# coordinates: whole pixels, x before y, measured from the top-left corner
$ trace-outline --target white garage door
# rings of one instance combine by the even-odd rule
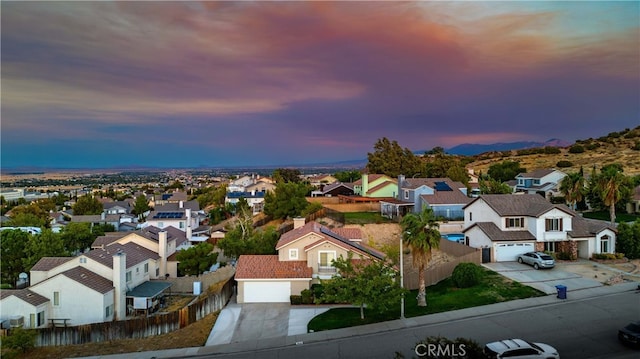
[[[291,287],[290,282],[285,281],[283,282],[244,282],[244,302],[247,303],[282,302],[290,302]]]
[[[516,261],[518,255],[523,253],[530,252],[534,251],[534,247],[533,243],[511,243],[505,244],[502,243],[494,245],[496,259],[495,257],[495,262],[510,261]]]

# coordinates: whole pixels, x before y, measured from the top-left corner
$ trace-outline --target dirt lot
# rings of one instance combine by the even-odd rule
[[[570,272],[578,274],[586,278],[593,279],[604,284],[614,284],[618,283],[622,280],[629,281],[635,281],[640,282],[640,259],[636,259],[625,263],[602,263],[586,260],[581,260],[572,262],[558,261],[556,266]]]

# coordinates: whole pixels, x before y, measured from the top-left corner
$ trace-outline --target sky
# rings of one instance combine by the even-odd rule
[[[94,168],[137,166],[177,168],[300,165],[365,159],[379,139],[386,138],[414,151],[472,143],[585,139],[640,126],[640,2],[445,1],[335,1],[231,1],[225,2],[155,1],[17,2],[1,1],[1,110],[0,167]]]

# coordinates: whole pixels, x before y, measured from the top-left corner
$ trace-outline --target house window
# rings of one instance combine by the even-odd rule
[[[518,217],[514,218],[506,218],[505,220],[505,224],[506,228],[523,228],[524,226],[524,217]]]
[[[136,267],[136,273],[139,274],[139,267]]]
[[[55,306],[59,306],[60,302],[60,296],[58,291],[54,291],[53,296],[53,305]]]
[[[604,238],[603,236],[600,242],[600,253],[609,253],[609,239],[606,235]]]
[[[37,313],[37,326],[39,327],[43,325],[44,325],[45,321],[45,315],[44,311],[42,311]]]
[[[35,313],[30,313],[30,322],[29,324],[30,328],[35,328],[36,326],[36,318]]]
[[[149,265],[150,264],[146,263],[144,265],[144,272],[146,275],[149,271]]]
[[[540,184],[540,180],[538,179],[534,179],[533,181],[534,185],[538,185]]]
[[[185,223],[181,221],[180,223],[179,221],[179,227],[180,229],[184,229],[185,227]]]
[[[562,218],[549,218],[545,219],[545,230],[548,231],[562,231],[563,229],[563,223]]]
[[[298,249],[289,249],[289,259],[292,260],[297,260],[298,258]]]
[[[110,305],[105,308],[105,317],[107,318],[111,317],[113,311],[112,309],[113,305]]]
[[[544,251],[549,252],[557,252],[557,248],[558,248],[557,244],[559,243],[555,242],[545,242],[544,245]]]
[[[126,282],[130,282],[132,279],[132,275],[131,271],[127,271],[126,274]]]
[[[164,228],[164,223],[162,222],[158,222],[158,228]]]
[[[320,251],[319,254],[318,271],[321,272],[328,272],[335,273],[335,268],[332,263],[336,258],[336,252],[334,251]]]
[[[469,221],[473,221],[472,214],[472,212],[470,212],[469,215]]]
[[[86,258],[84,257],[80,257],[79,260],[80,263],[86,263]]]
[[[404,190],[404,199],[409,199],[409,192],[408,190]]]

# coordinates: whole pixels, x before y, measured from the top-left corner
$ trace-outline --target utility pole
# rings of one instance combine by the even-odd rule
[[[403,239],[401,234],[400,239],[400,285],[402,289],[404,289],[403,276]],[[404,295],[404,291],[401,295],[401,319],[405,319]]]

